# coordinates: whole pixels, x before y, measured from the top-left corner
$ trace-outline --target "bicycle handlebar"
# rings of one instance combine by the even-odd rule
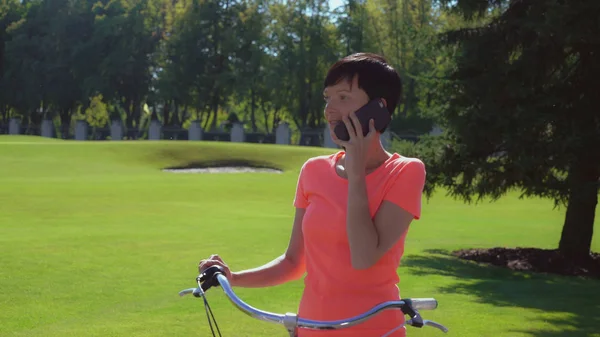
[[[266,311],[255,308],[242,301],[234,292],[221,266],[212,266],[208,268],[196,278],[199,287],[186,289],[179,292],[180,297],[190,293],[196,297],[203,297],[205,292],[214,286],[221,286],[223,290],[231,302],[240,310],[250,316],[263,321],[284,325],[290,334],[294,332],[299,328],[318,330],[332,330],[341,329],[355,325],[368,319],[372,316],[382,311],[390,309],[399,309],[411,318],[404,323],[416,327],[430,326],[437,328],[446,333],[449,330],[441,324],[428,320],[423,320],[418,310],[432,310],[437,308],[438,302],[433,298],[420,298],[402,299],[398,301],[389,301],[381,303],[373,307],[368,311],[356,316],[344,319],[331,321],[322,321],[305,319],[293,313],[279,314]]]

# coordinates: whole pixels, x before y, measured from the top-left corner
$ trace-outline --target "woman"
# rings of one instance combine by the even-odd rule
[[[298,312],[300,317],[318,320],[338,320],[361,314],[380,302],[400,299],[397,270],[403,253],[406,234],[412,220],[420,218],[422,193],[426,174],[422,161],[387,152],[382,145],[379,134],[371,123],[369,133],[364,137],[354,112],[374,98],[383,98],[390,113],[394,111],[401,95],[402,87],[399,75],[381,56],[368,53],[357,53],[341,59],[330,68],[324,83],[325,117],[329,124],[333,140],[345,150],[333,154],[311,158],[304,163],[299,176],[294,202],[296,209],[290,241],[286,253],[269,263],[254,269],[232,272],[217,254],[199,263],[199,272],[214,264],[224,267],[233,287],[267,287],[298,279],[306,273],[305,286]],[[358,337],[381,336],[404,323],[404,315],[399,311],[387,310],[354,327],[330,331],[299,329],[299,337],[335,336]],[[346,124],[350,134],[349,141],[340,141],[332,131],[339,120]],[[388,336],[401,337],[407,334],[403,327]]]

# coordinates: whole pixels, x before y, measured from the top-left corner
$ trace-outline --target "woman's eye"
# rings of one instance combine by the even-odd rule
[[[343,95],[341,95],[340,98],[342,101],[347,99],[347,96]]]

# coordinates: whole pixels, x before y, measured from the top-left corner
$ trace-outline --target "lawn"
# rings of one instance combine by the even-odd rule
[[[293,215],[292,200],[299,167],[309,156],[331,153],[331,149],[286,146],[199,142],[80,142],[0,135],[0,336],[211,336],[201,299],[178,297],[179,290],[194,286],[197,261],[217,252],[235,269],[257,267],[282,253],[288,242]],[[430,200],[424,200],[422,219],[413,224],[407,240],[407,249],[399,271],[402,297],[436,297],[440,307],[423,315],[450,327],[449,336],[472,337],[517,337],[600,336],[600,281],[530,274],[462,261],[447,254],[457,248],[504,246],[532,246],[551,249],[557,246],[565,209],[553,210],[551,200],[519,200],[512,194],[495,203],[467,205],[438,193]],[[282,327],[250,318],[233,307],[219,288],[209,292],[208,299],[223,336],[286,336]],[[205,160],[241,159],[270,164],[284,170],[284,174],[177,174],[162,172],[161,168]],[[295,311],[302,289],[302,280],[278,287],[235,290],[250,305],[273,312]],[[444,336],[439,330],[409,328],[409,337]],[[596,235],[593,250],[600,251],[600,240]]]

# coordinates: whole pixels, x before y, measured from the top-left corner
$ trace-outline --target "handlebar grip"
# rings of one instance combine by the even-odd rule
[[[205,270],[199,275],[197,279],[201,284],[201,288],[204,293],[209,289],[214,286],[219,286],[218,280],[216,276],[217,274],[221,274],[225,275],[224,269],[221,266],[213,265]]]
[[[201,286],[202,292],[206,292],[207,290],[213,286],[214,286],[213,282],[209,281],[206,281],[202,283],[201,282]]]
[[[436,299],[432,298],[412,298],[402,300],[410,304],[414,309],[419,310],[433,310],[437,308],[438,307],[438,303]]]

